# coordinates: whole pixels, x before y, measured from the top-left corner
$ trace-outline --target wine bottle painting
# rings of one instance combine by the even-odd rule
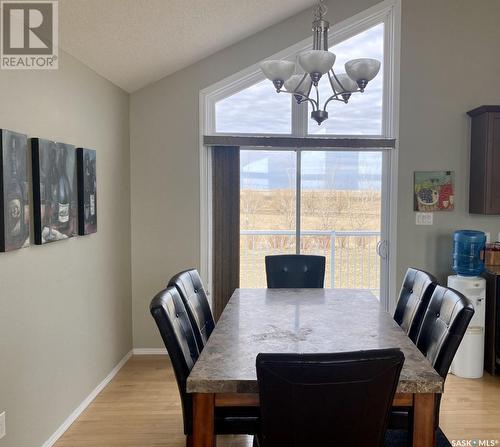
[[[77,155],[78,185],[78,231],[79,235],[88,235],[97,231],[97,200],[96,177],[96,151],[91,149],[77,148]]]
[[[27,150],[27,135],[0,129],[0,252],[7,252],[28,246],[30,241],[30,226],[28,185]]]
[[[76,154],[75,147],[72,145],[34,138],[32,144],[33,188],[35,244],[43,244],[69,238],[77,234],[77,199]]]

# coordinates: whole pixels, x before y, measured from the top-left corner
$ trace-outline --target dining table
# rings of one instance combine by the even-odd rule
[[[224,310],[216,326],[187,379],[187,392],[193,394],[193,447],[212,447],[217,444],[214,429],[214,413],[216,407],[241,406],[259,406],[259,391],[256,373],[256,356],[260,353],[332,353],[387,348],[400,348],[405,357],[392,407],[413,407],[413,447],[435,447],[435,396],[443,392],[444,381],[430,363],[369,290],[351,289],[326,289],[236,289]]]

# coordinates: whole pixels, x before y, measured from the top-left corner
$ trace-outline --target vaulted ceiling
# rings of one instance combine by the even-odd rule
[[[246,37],[262,30],[291,16],[313,5],[316,0],[104,0],[59,0],[60,44],[62,48],[103,76],[128,92],[132,92],[167,75],[179,70]]]

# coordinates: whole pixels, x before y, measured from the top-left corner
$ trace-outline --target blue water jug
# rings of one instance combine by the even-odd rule
[[[460,230],[454,232],[453,268],[453,269],[458,275],[465,276],[478,276],[484,271],[484,263],[483,252],[485,248],[486,240],[486,236],[484,232],[472,230]]]

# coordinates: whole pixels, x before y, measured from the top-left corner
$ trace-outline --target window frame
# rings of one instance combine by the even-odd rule
[[[382,134],[377,137],[396,139],[395,149],[382,151],[387,160],[384,165],[388,181],[383,193],[388,209],[383,210],[381,228],[388,237],[387,244],[388,257],[386,277],[386,291],[381,291],[389,298],[385,303],[386,310],[393,311],[396,304],[397,289],[396,272],[396,254],[395,250],[397,231],[397,199],[399,114],[399,95],[401,20],[401,0],[385,0],[333,26],[330,31],[329,46],[347,39],[380,23],[384,23],[384,73],[382,120]],[[264,78],[257,63],[199,91],[199,121],[200,215],[200,271],[210,295],[212,280],[212,196],[211,175],[212,148],[204,143],[204,136],[230,136],[234,134],[215,132],[215,103],[260,81]],[[302,107],[302,113],[296,102],[292,100],[292,134],[264,134],[238,133],[237,136],[294,137],[306,137],[311,139],[340,138],[375,138],[378,136],[360,135],[334,135],[330,134],[317,136],[307,134],[308,116],[306,107]],[[289,58],[302,51],[312,47],[312,39],[309,37],[272,56],[267,59],[282,59]]]

